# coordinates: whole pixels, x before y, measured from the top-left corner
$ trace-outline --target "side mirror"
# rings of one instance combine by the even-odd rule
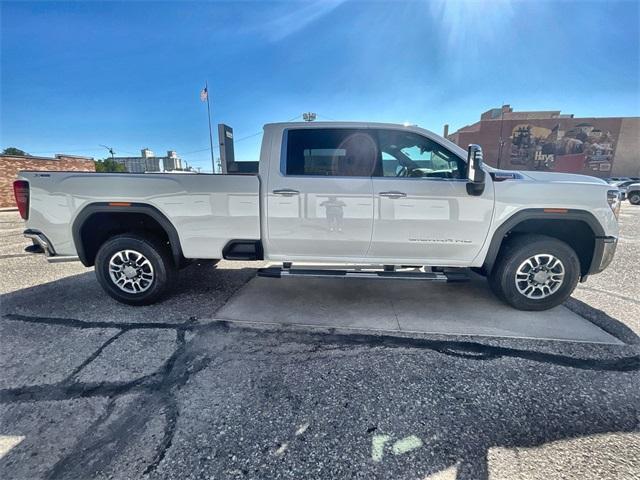
[[[478,145],[474,144],[470,144],[468,148],[467,169],[467,179],[468,181],[466,186],[468,195],[478,196],[483,193],[485,186],[485,173],[482,168],[483,158],[482,148]]]

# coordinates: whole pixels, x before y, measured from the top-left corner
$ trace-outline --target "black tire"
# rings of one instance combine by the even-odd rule
[[[640,191],[633,191],[632,193],[627,195],[628,199],[631,204],[638,205],[640,204]]]
[[[569,297],[575,288],[580,278],[580,265],[579,258],[571,247],[564,242],[552,237],[534,234],[519,234],[508,239],[499,252],[498,260],[489,277],[489,284],[492,290],[499,298],[518,310],[537,311],[550,309],[560,304]],[[552,255],[561,262],[564,269],[564,277],[558,288],[546,297],[535,299],[530,298],[520,291],[516,284],[516,273],[521,265],[528,259],[536,255],[543,255],[545,254]]]
[[[175,283],[177,276],[177,269],[167,246],[153,240],[140,235],[128,234],[122,234],[111,238],[100,247],[95,260],[95,270],[98,281],[106,293],[118,301],[130,305],[138,306],[151,304],[160,300],[167,291]],[[132,250],[143,255],[151,265],[153,277],[151,281],[144,284],[145,290],[137,293],[129,293],[125,291],[115,283],[110,274],[109,265],[113,256],[125,250]]]

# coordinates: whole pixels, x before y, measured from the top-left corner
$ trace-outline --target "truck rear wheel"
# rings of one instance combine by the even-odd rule
[[[630,193],[632,194],[628,194],[628,199],[630,203],[636,205],[640,204],[640,192],[638,191],[634,191]]]
[[[114,237],[105,242],[98,251],[95,262],[95,270],[98,281],[102,287],[110,296],[119,301],[131,305],[147,305],[158,301],[175,281],[177,274],[177,270],[170,253],[167,247],[146,237],[129,234],[122,234]]]
[[[496,295],[516,309],[538,311],[552,308],[562,303],[574,290],[578,282],[580,274],[580,262],[574,250],[567,244],[555,238],[534,234],[523,234],[510,238],[500,251],[498,261],[489,277],[489,284]]]

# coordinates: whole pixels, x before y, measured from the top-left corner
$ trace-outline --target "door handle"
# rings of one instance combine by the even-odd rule
[[[272,191],[273,195],[290,196],[298,195],[300,192],[296,190],[290,189],[277,189]]]
[[[379,196],[393,199],[402,198],[407,196],[406,193],[397,191],[387,191],[385,192],[381,192],[380,191]]]

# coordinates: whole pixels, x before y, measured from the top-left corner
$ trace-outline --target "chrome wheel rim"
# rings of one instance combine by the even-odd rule
[[[130,294],[138,294],[144,292],[150,288],[155,278],[154,271],[150,261],[140,252],[133,250],[122,250],[113,254],[109,262],[109,274],[112,281],[120,290]]]
[[[515,282],[518,292],[528,298],[537,300],[549,297],[553,294],[560,288],[564,281],[565,273],[565,269],[563,264],[558,258],[551,254],[537,254],[526,259],[518,268],[515,275]]]

